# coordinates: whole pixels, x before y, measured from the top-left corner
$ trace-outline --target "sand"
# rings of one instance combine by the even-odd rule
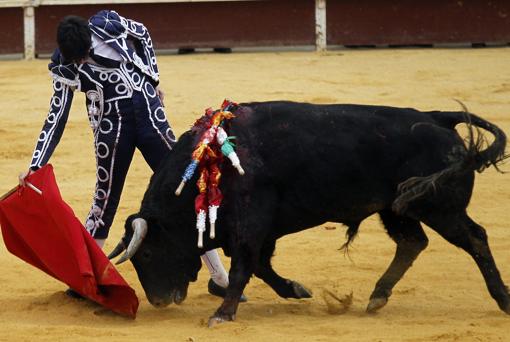
[[[66,286],[13,256],[0,243],[0,341],[89,341],[95,339],[105,341],[410,341],[505,341],[509,339],[510,317],[501,312],[488,293],[479,271],[466,253],[452,246],[427,227],[429,245],[395,289],[388,305],[375,315],[365,314],[368,298],[377,280],[389,264],[396,246],[386,235],[377,217],[369,217],[362,225],[348,259],[338,249],[344,241],[345,227],[331,223],[280,239],[273,262],[277,271],[284,276],[301,282],[314,292],[314,298],[307,300],[283,300],[258,278],[252,278],[245,291],[250,301],[241,305],[235,322],[207,328],[207,319],[220,304],[221,300],[206,293],[208,274],[205,267],[200,271],[198,282],[190,284],[189,295],[183,305],[157,309],[149,305],[130,262],[120,265],[119,270],[141,299],[138,315],[134,321],[116,315],[90,302],[70,299],[63,294]],[[495,123],[510,135],[510,105],[509,48],[487,48],[483,49],[412,49],[340,50],[323,53],[307,52],[267,52],[253,53],[172,55],[159,57],[162,85],[166,93],[167,115],[177,135],[187,130],[206,107],[218,107],[226,96],[237,102],[284,99],[320,103],[353,103],[390,105],[422,109],[459,110],[454,98],[464,102],[470,110]],[[17,174],[27,168],[33,148],[48,109],[51,88],[45,60],[0,62],[0,194],[17,184]],[[51,160],[64,198],[80,217],[84,218],[90,206],[95,180],[92,137],[84,107],[84,94],[77,93],[67,127],[61,142]],[[507,226],[510,219],[510,176],[489,169],[477,177],[469,214],[487,230],[493,253],[503,278],[510,282],[510,233]],[[118,213],[106,245],[107,252],[113,248],[123,232],[123,220],[138,208],[150,175],[150,171],[138,152],[130,170]],[[341,298],[352,293],[352,305],[340,315],[329,309],[322,295],[324,289]]]

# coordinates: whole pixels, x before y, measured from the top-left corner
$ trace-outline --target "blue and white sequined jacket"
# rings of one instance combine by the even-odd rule
[[[104,10],[89,18],[89,26],[91,33],[104,42],[121,56],[121,62],[95,55],[92,50],[89,61],[82,64],[66,63],[58,48],[55,50],[48,65],[53,81],[54,94],[50,102],[51,107],[38,139],[30,165],[31,169],[37,169],[47,163],[58,143],[64,130],[73,97],[74,89],[86,93],[86,99],[90,122],[93,128],[107,106],[113,101],[131,97],[134,90],[142,90],[144,84],[149,83],[152,89],[158,85],[159,81],[158,69],[152,41],[148,31],[144,25],[135,21],[122,17],[114,11]]]

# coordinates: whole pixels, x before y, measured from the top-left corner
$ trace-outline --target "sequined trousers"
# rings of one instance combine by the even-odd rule
[[[163,106],[151,81],[135,67],[131,64],[123,64],[120,68],[111,69],[94,66],[92,68],[103,86],[85,92],[90,123],[93,130],[96,161],[96,175],[97,179],[91,208],[85,222],[86,229],[95,239],[105,239],[113,222],[127,174],[135,149],[138,148],[151,169],[155,171],[164,157],[172,148],[175,141],[175,137],[166,117]]]

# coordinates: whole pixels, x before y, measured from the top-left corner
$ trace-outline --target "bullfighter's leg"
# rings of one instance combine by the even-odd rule
[[[214,283],[222,288],[226,288],[228,285],[228,275],[222,263],[222,262],[216,249],[205,252],[201,257],[202,261],[204,262],[206,266],[209,271],[211,279]],[[212,283],[211,285],[208,287],[212,287]]]
[[[396,242],[397,246],[395,256],[387,270],[378,281],[375,288],[370,297],[370,301],[366,310],[370,313],[375,312],[387,304],[388,299],[391,295],[392,289],[410,267],[419,254],[427,247],[428,240],[419,222],[415,220],[395,215],[389,211],[384,211],[379,213],[383,223],[390,237]]]
[[[96,160],[96,185],[91,208],[85,220],[85,228],[94,239],[98,245],[102,248],[108,235],[111,226],[119,203],[120,197],[129,166],[135,149],[135,121],[132,111],[124,100],[107,103],[98,126],[93,129]],[[83,298],[80,294],[69,288],[65,293],[69,296],[75,298]]]
[[[485,280],[488,289],[491,295],[496,301],[501,310],[510,315],[510,296],[508,288],[504,284],[489,247],[487,236],[485,229],[472,220],[465,212],[448,215],[442,214],[435,217],[430,217],[422,221],[427,224],[449,242],[463,249],[473,258],[480,270]]]
[[[176,141],[173,131],[168,122],[164,109],[159,98],[156,94],[154,87],[149,82],[145,82],[143,86],[143,92],[134,92],[133,99],[133,103],[136,108],[136,120],[137,128],[136,139],[137,145],[147,163],[155,173],[161,162],[172,148]]]
[[[255,275],[260,278],[270,286],[280,297],[287,298],[295,298],[299,299],[304,298],[312,298],[312,292],[298,282],[284,278],[277,274],[272,267],[271,260],[275,247],[275,240],[273,239],[266,243],[263,247],[260,254],[259,263],[255,270]]]
[[[90,234],[97,240],[106,239],[117,209],[127,172],[132,159],[135,147],[134,130],[135,124],[133,115],[128,106],[123,106],[118,102],[114,102],[109,104],[108,108],[105,112],[99,125],[94,132],[96,153],[97,179],[93,202],[91,209],[85,221],[85,227]]]

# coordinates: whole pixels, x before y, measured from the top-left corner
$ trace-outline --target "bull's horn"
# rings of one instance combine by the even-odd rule
[[[134,231],[133,236],[130,242],[124,255],[117,261],[117,265],[122,263],[131,258],[135,254],[147,233],[148,229],[147,222],[142,218],[138,218],[133,220],[132,225]]]
[[[114,249],[108,256],[108,260],[109,258],[110,260],[116,257],[122,253],[126,248],[123,238],[121,240]]]

